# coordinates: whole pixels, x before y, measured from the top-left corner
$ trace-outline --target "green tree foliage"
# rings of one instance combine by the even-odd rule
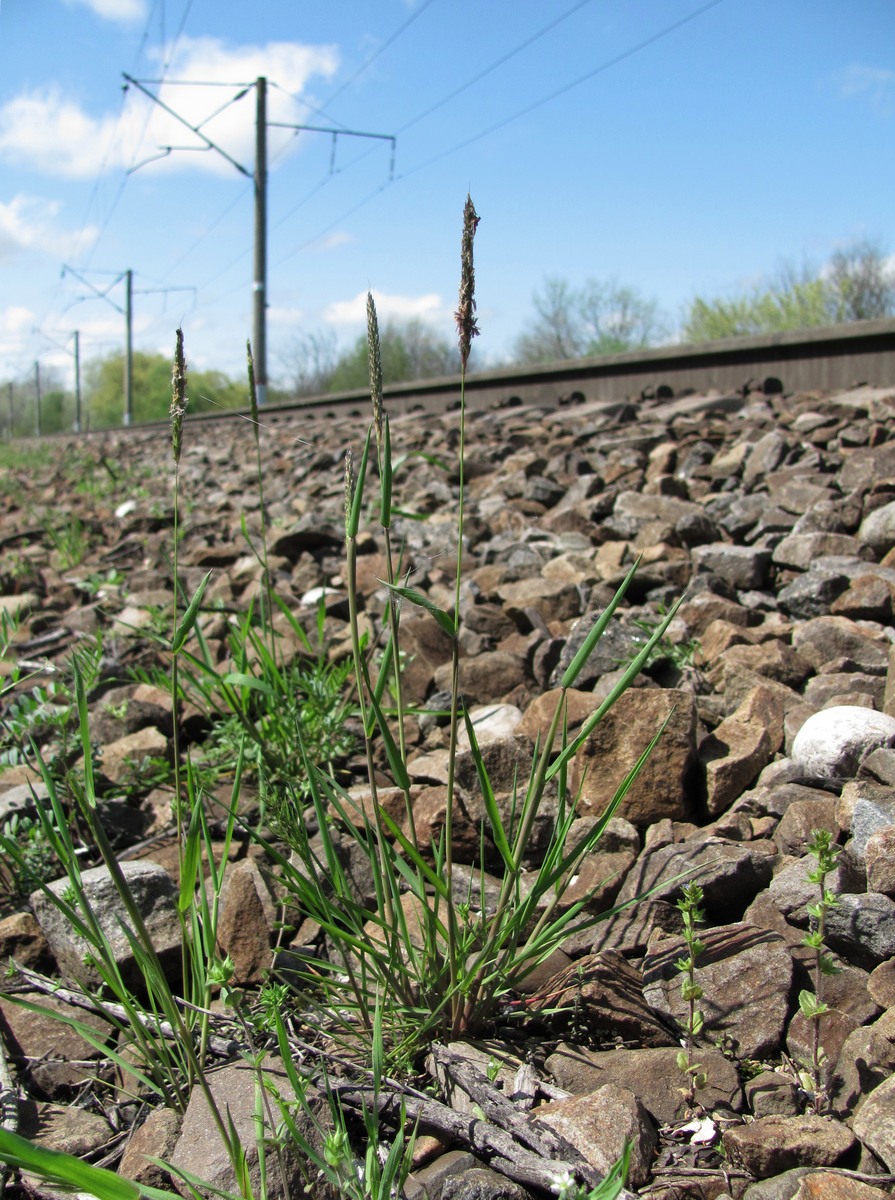
[[[67,431],[71,431],[74,418],[74,400],[61,389],[53,389],[41,395],[41,426],[43,433],[53,433]]]
[[[443,338],[424,322],[417,318],[404,322],[387,321],[380,329],[383,384],[388,384],[459,373],[459,364],[456,345],[447,338]],[[369,385],[368,349],[366,335],[361,335],[350,350],[340,356],[335,364],[329,379],[328,390],[333,392],[363,388]]]
[[[836,252],[822,269],[784,267],[772,280],[756,287],[748,294],[730,299],[696,297],[691,303],[682,328],[683,339],[688,342],[708,341],[737,336],[783,332],[858,320],[887,317],[895,313],[895,271],[888,263],[879,245],[870,241],[862,241]]]
[[[26,437],[35,435],[38,428],[37,391],[33,372],[29,371],[23,378],[0,381],[0,437]],[[71,431],[74,419],[74,397],[65,391],[61,377],[55,369],[46,367],[41,370],[40,428],[44,434]]]
[[[84,394],[89,423],[92,428],[115,426],[122,424],[124,409],[124,359],[122,354],[116,353],[89,363],[85,372]],[[135,422],[167,419],[171,403],[171,369],[169,360],[163,355],[135,352],[133,356],[133,417]],[[245,407],[248,403],[247,385],[230,379],[220,371],[190,371],[188,378],[188,412],[198,412],[221,408]]]
[[[617,353],[649,346],[661,338],[664,328],[656,302],[641,295],[636,289],[611,281],[587,280],[579,289],[558,276],[546,279],[533,298],[536,317],[517,339],[514,358],[521,363],[536,363]]]

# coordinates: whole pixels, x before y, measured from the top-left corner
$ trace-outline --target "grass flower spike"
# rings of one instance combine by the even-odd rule
[[[172,376],[172,399],[170,410],[172,449],[175,466],[179,465],[182,448],[182,437],[183,423],[187,407],[186,390],[186,371],[183,346],[183,331],[179,327],[176,332],[176,342],[174,364]]]
[[[455,314],[458,330],[462,372],[466,372],[473,337],[478,336],[479,332],[474,314],[476,309],[473,243],[476,230],[480,219],[476,213],[471,197],[467,196],[464,212],[461,248],[461,278],[458,308]]]

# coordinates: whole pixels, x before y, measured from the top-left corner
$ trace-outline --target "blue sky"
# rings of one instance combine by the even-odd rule
[[[389,141],[269,129],[269,375],[283,375],[296,334],[329,330],[347,345],[362,330],[365,291],[377,294],[381,319],[420,316],[451,337],[459,270],[460,217],[468,189],[482,218],[476,244],[481,356],[496,363],[532,317],[531,294],[546,277],[618,279],[660,302],[672,334],[693,295],[733,295],[788,261],[821,263],[838,247],[868,236],[895,253],[895,5],[886,0],[351,0],[0,0],[0,380],[25,376],[36,359],[70,374],[69,336],[79,328],[83,360],[122,347],[123,316],[61,267],[67,263],[102,291],[127,267],[134,271],[135,346],[169,355],[177,323],[183,321],[189,362],[239,374],[251,326],[252,184],[214,151],[159,154],[160,145],[198,146],[197,139],[133,87],[124,93],[122,72],[153,83],[150,89],[250,171],[254,162],[254,92],[235,96],[261,73],[270,79],[269,120],[396,136],[393,169]],[[125,289],[119,282],[108,298],[123,306]],[[184,86],[200,79],[227,87]]]

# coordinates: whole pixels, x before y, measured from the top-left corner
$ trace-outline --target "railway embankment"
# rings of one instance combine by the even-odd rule
[[[527,775],[551,692],[637,556],[641,566],[612,624],[568,697],[570,736],[609,692],[670,604],[684,598],[654,657],[569,764],[584,837],[663,720],[667,729],[571,888],[596,913],[651,894],[562,946],[515,1001],[529,1014],[513,1042],[452,1049],[483,1071],[497,1053],[502,1081],[527,1062],[542,1085],[517,1109],[556,1131],[594,1169],[606,1170],[627,1135],[634,1142],[629,1188],[662,1200],[828,1196],[871,1200],[892,1189],[895,1159],[895,386],[818,393],[732,394],[471,412],[467,426],[459,681],[501,805]],[[171,706],[163,690],[130,674],[165,665],[159,641],[173,608],[171,451],[163,432],[131,430],[55,442],[7,473],[0,526],[0,605],[9,618],[5,696],[0,815],[26,814],[40,778],[23,732],[58,762],[71,755],[64,665],[76,650],[93,663],[88,697],[97,776],[120,855],[176,876],[178,851],[170,836]],[[349,651],[343,524],[345,449],[358,453],[367,422],[282,414],[260,434],[268,565],[273,591],[336,663]],[[187,425],[180,467],[179,563],[186,596],[212,571],[199,620],[209,664],[238,672],[228,634],[264,596],[255,441],[244,421]],[[95,1158],[135,1116],[144,1124],[116,1164],[123,1174],[148,1176],[141,1145],[201,1172],[217,1159],[192,1120],[110,1099],[111,1063],[69,1029],[4,1000],[0,1004],[23,1120],[45,1144]],[[452,606],[456,547],[458,415],[407,414],[391,424],[400,506],[391,529],[412,587],[442,609]],[[448,758],[443,712],[450,685],[450,644],[430,616],[405,602],[401,621],[416,836],[437,839],[444,829]],[[284,929],[249,842],[238,838],[217,940],[249,995],[278,948],[326,939],[298,921]],[[813,1022],[798,997],[813,987],[814,951],[805,944],[815,897],[810,846],[816,829],[828,830],[840,852],[827,882],[838,902],[826,913],[825,944],[836,970],[825,982],[823,1103],[812,1090]],[[707,1078],[691,1121],[677,1059],[687,1015],[678,962],[687,950],[678,902],[683,878],[697,879],[705,895],[696,976],[704,998],[697,1056]],[[66,978],[78,952],[38,899],[15,901],[10,884],[0,952],[50,979]],[[454,1196],[465,1174],[481,1196],[509,1195],[482,1148],[458,1161],[442,1138],[419,1173],[431,1196]],[[454,861],[497,869],[499,856],[482,836],[476,773],[468,753],[459,754]],[[358,537],[358,577],[369,644],[380,640],[387,603],[383,538],[371,512]],[[184,711],[183,755],[209,759],[208,714]],[[251,1121],[237,1071],[224,1067],[219,1086],[236,1119]],[[348,750],[337,764],[346,787],[363,787],[363,762]],[[286,616],[276,622],[285,654],[304,652]],[[256,781],[247,775],[245,811],[257,805]]]

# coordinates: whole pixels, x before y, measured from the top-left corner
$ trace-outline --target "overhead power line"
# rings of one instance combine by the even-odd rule
[[[471,136],[401,174],[401,178],[405,178],[445,158],[518,120],[636,55],[721,4],[724,0],[709,0],[709,2],[694,10],[645,39],[604,61],[584,74]]]
[[[434,0],[424,0],[391,36],[371,55],[358,67],[355,71],[327,100],[325,105],[326,109],[353,84],[383,53],[390,48],[415,21],[430,7]]]
[[[724,0],[710,0],[683,17],[599,64],[586,73],[449,148],[442,151],[414,167],[397,175],[394,179],[372,191],[360,201],[348,208],[313,235],[280,257],[279,262],[285,262],[311,245],[332,229],[364,207],[394,183],[398,183],[538,109],[634,56],[721,4]],[[401,127],[404,131],[478,80],[473,78],[454,93]],[[523,48],[522,44],[476,77],[481,77]],[[557,20],[556,24],[588,1],[584,0]],[[550,28],[546,27],[534,36],[535,40]]]
[[[532,35],[525,39],[472,77],[410,120],[397,131],[400,133],[405,132],[498,69],[522,51],[541,39],[558,26],[593,0],[579,0],[575,4]]]

